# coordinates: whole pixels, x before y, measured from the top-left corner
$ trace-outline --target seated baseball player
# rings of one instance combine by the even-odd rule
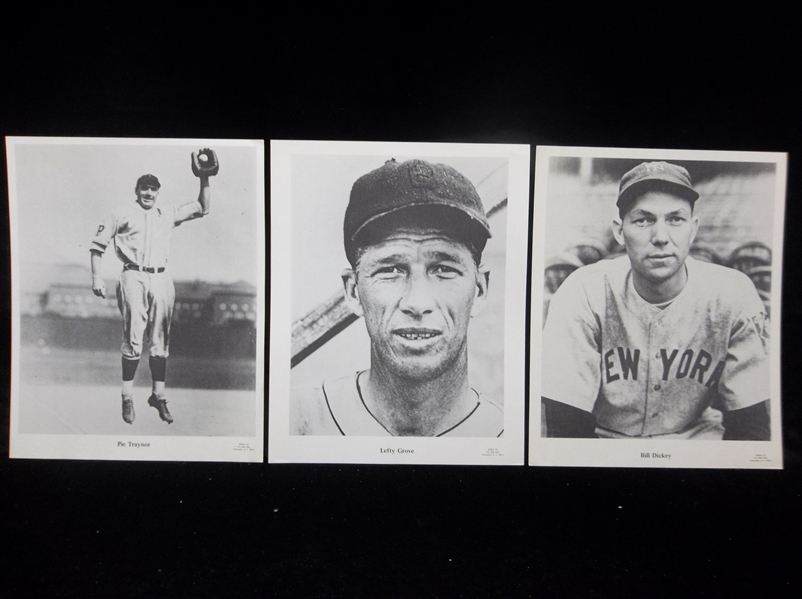
[[[167,264],[172,230],[184,222],[209,214],[211,199],[209,177],[217,174],[219,166],[215,152],[207,148],[192,154],[192,171],[200,180],[200,190],[197,200],[179,206],[164,208],[156,207],[160,189],[159,179],[150,173],[138,178],[135,188],[136,201],[113,214],[100,225],[90,247],[93,293],[100,297],[106,297],[106,287],[100,272],[103,255],[110,243],[114,243],[117,257],[124,264],[116,288],[118,307],[123,318],[122,359],[122,418],[128,425],[134,422],[133,382],[145,341],[150,340],[149,364],[152,378],[152,392],[147,404],[156,409],[162,421],[172,423],[173,417],[167,407],[165,385],[171,323],[175,299],[175,289]]]
[[[617,204],[620,216],[612,224],[615,239],[624,246],[628,255],[582,267],[570,275],[552,298],[543,332],[542,399],[548,437],[658,438],[748,440],[770,439],[767,319],[765,309],[751,281],[739,271],[687,257],[700,222],[693,210],[699,195],[693,188],[686,168],[663,162],[641,163],[622,177]]]
[[[503,433],[503,410],[469,385],[467,336],[470,319],[479,313],[488,295],[489,271],[481,266],[481,255],[491,231],[478,194],[468,179],[449,166],[416,160],[399,163],[394,160],[358,179],[352,189],[344,223],[344,246],[350,265],[342,274],[346,302],[364,321],[371,344],[370,368],[338,379],[324,381],[318,387],[294,392],[291,402],[291,433],[305,435],[379,436],[447,436],[496,437]]]

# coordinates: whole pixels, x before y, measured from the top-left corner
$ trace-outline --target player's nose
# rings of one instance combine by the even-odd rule
[[[433,311],[434,307],[434,299],[431,287],[431,283],[426,275],[422,273],[411,273],[407,279],[406,285],[399,305],[401,310],[406,314],[415,316],[419,316]]]
[[[652,243],[656,245],[666,245],[669,241],[667,224],[661,220],[657,220],[652,228]]]

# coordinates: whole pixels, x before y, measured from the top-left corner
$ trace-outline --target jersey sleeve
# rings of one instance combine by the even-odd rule
[[[754,405],[770,398],[769,356],[769,322],[763,305],[751,282],[744,277],[743,288],[739,289],[738,297],[743,298],[743,306],[733,322],[724,370],[717,386],[724,410],[736,410]]]
[[[317,435],[342,436],[343,434],[334,421],[328,407],[321,386],[292,388],[290,402],[290,424],[289,429],[290,435]]]
[[[93,238],[90,244],[90,251],[94,251],[99,253],[104,254],[113,237],[116,233],[117,223],[117,219],[112,215],[110,215],[99,225]]]
[[[196,200],[173,208],[173,222],[176,227],[182,223],[191,220],[202,217],[203,215],[203,209],[199,201]]]
[[[550,301],[549,310],[542,336],[541,396],[591,413],[599,393],[601,383],[600,326],[591,306],[591,301],[577,271],[566,279]]]

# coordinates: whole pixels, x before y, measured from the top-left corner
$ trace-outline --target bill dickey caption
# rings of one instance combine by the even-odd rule
[[[650,452],[641,452],[640,455],[641,458],[650,458],[667,459],[671,459],[671,454],[654,452],[648,453]]]

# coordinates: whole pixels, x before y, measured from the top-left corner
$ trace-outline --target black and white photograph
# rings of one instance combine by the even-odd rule
[[[10,456],[22,458],[263,462],[264,192],[264,145],[262,141],[7,137],[12,259],[12,391]]]
[[[532,384],[530,388],[530,464],[762,468],[781,468],[779,358],[780,286],[786,157],[782,154],[538,147],[535,190],[536,220],[532,283]],[[630,440],[600,446],[597,439]]]
[[[411,463],[523,463],[523,331],[525,296],[528,147],[514,146],[273,141],[271,145],[272,231],[271,369],[269,460]]]

